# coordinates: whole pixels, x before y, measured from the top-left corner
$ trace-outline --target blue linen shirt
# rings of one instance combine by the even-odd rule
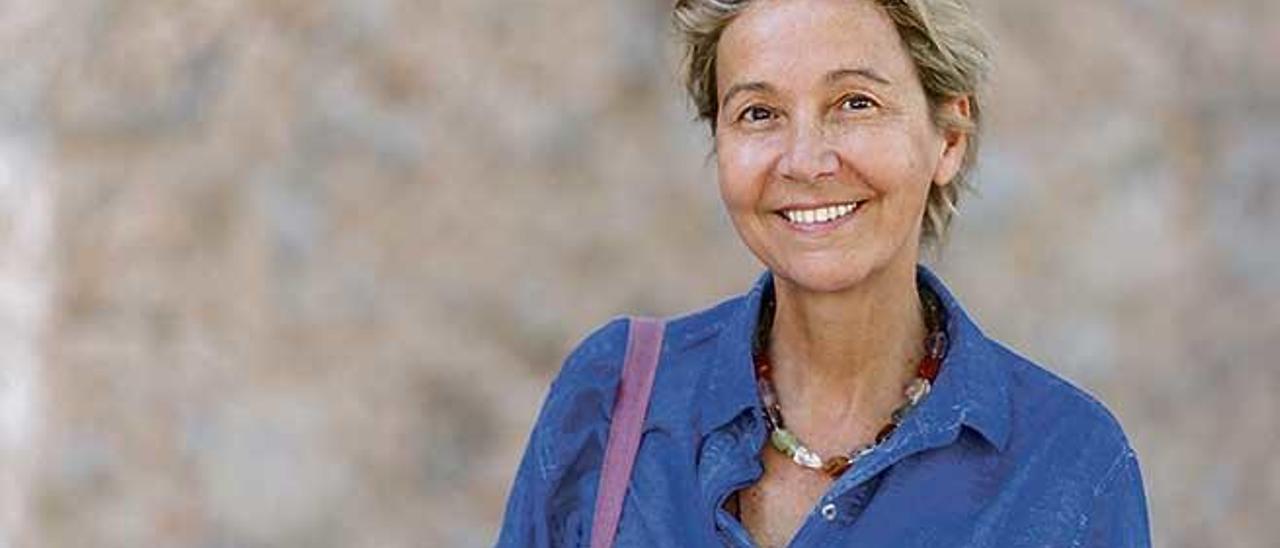
[[[959,547],[1150,547],[1146,502],[1138,461],[1119,423],[1103,405],[1087,393],[984,335],[938,278],[921,265],[917,280],[933,289],[945,306],[950,347],[933,390],[888,439],[839,477],[817,503],[791,541],[791,546]],[[759,480],[767,430],[752,367],[751,342],[763,293],[772,290],[772,275],[766,271],[748,293],[668,322],[643,435],[618,529],[616,546],[752,546],[748,530],[722,506],[729,495]],[[627,338],[627,321],[619,317],[592,333],[568,357],[541,410],[510,493],[498,546],[587,546],[601,465]]]

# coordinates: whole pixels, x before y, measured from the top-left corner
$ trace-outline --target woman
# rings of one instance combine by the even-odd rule
[[[1115,418],[1091,396],[983,335],[939,279],[918,263],[921,247],[942,238],[975,155],[987,48],[963,0],[678,0],[674,13],[688,50],[688,89],[714,136],[721,196],[739,236],[768,269],[747,294],[669,322],[616,535],[619,546],[1148,546],[1146,501],[1136,456]],[[540,414],[513,487],[499,544],[506,546],[576,546],[588,542],[627,337],[627,321],[617,319],[590,335],[568,358]]]

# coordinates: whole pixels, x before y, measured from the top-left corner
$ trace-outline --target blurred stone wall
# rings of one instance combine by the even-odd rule
[[[453,0],[8,0],[0,9],[0,547],[273,546],[481,546],[490,544],[534,414],[563,355],[589,330],[617,313],[682,313],[743,290],[759,271],[720,211],[706,135],[679,94],[666,0],[540,1]],[[1126,425],[1144,466],[1156,542],[1163,547],[1265,546],[1280,533],[1280,440],[1280,373],[1273,360],[1280,348],[1280,160],[1280,4],[1263,0],[1193,1],[1091,0],[982,0],[977,6],[1001,46],[977,195],[965,199],[953,243],[935,262],[988,331],[1101,397]]]

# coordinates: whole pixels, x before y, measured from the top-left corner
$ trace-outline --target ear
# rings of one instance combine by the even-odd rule
[[[969,144],[968,134],[960,130],[952,128],[942,130],[943,143],[939,161],[936,167],[932,182],[940,187],[951,183],[960,170]],[[970,96],[967,95],[953,98],[940,106],[939,118],[950,120],[961,121],[963,125],[970,125],[972,121]]]

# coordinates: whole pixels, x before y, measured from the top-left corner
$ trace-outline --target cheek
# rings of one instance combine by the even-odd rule
[[[920,136],[896,127],[862,127],[845,134],[841,141],[841,148],[845,155],[846,160],[859,175],[862,181],[883,195],[899,194],[903,191],[926,190],[931,177],[931,164],[927,147]]]
[[[716,151],[719,185],[723,200],[733,209],[738,210],[755,208],[763,194],[773,162],[777,155],[769,141],[761,139],[746,139],[734,137],[721,137],[716,139]]]

